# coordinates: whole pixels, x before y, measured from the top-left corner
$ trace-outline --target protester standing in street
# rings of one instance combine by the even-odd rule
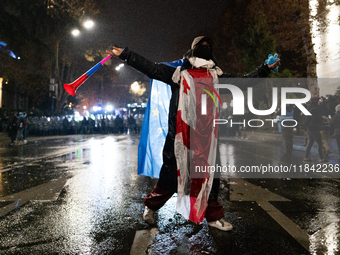
[[[27,143],[26,137],[27,135],[27,131],[28,123],[27,118],[25,113],[21,119],[20,118],[21,134],[21,138],[24,143]]]
[[[330,138],[331,127],[329,122],[327,105],[326,104],[325,100],[322,98],[319,100],[319,104],[321,108],[322,120],[322,127],[320,132],[322,140],[323,146],[323,153],[324,157],[328,157],[328,156],[330,153],[330,149],[328,143],[328,141]]]
[[[293,118],[297,123],[296,128],[295,126],[296,130],[296,135],[298,136],[300,135],[301,127],[301,111],[295,104],[293,108],[294,111]]]
[[[277,113],[280,117],[280,121],[282,128],[282,132],[285,148],[285,154],[287,155],[291,155],[293,150],[293,143],[294,133],[293,129],[294,123],[293,124],[294,118],[294,110],[295,110],[292,105],[287,105],[286,108],[286,115],[281,115],[281,110]]]
[[[224,73],[217,66],[213,53],[213,41],[210,37],[201,36],[194,39],[190,49],[184,56],[184,60],[183,65],[176,68],[164,64],[160,64],[150,61],[128,49],[113,47],[113,51],[106,51],[110,54],[126,61],[128,65],[145,74],[150,78],[159,80],[165,82],[171,86],[172,93],[169,110],[169,129],[163,150],[163,163],[157,185],[145,198],[144,202],[146,206],[143,216],[144,220],[151,224],[154,224],[154,212],[162,207],[172,196],[182,184],[182,180],[178,170],[178,164],[175,159],[180,160],[175,152],[175,139],[177,126],[176,123],[183,120],[181,116],[178,116],[178,110],[181,104],[180,98],[183,94],[188,92],[188,86],[187,81],[182,79],[186,75],[190,75],[194,72],[198,73],[201,72],[216,78]],[[209,226],[225,231],[232,230],[232,225],[224,220],[224,211],[222,206],[217,200],[219,185],[219,178],[213,178],[213,182],[206,208],[204,210],[203,214],[206,218]],[[267,77],[271,70],[275,68],[279,65],[279,60],[271,65],[263,64],[246,77]],[[203,181],[198,179],[190,179],[195,184]],[[197,195],[190,194],[190,198],[196,199]],[[185,218],[196,217],[197,215],[190,215]],[[185,159],[185,154],[181,156]],[[189,87],[196,85],[190,84]],[[190,109],[186,109],[188,113]]]
[[[9,137],[11,138],[11,145],[13,145],[15,140],[16,140],[17,135],[18,131],[18,122],[17,113],[13,113],[13,114],[9,121],[8,129],[9,133]]]
[[[309,112],[313,115],[311,116],[306,116],[305,125],[307,129],[308,135],[308,142],[305,155],[304,162],[306,163],[310,163],[314,162],[310,159],[310,152],[314,142],[317,142],[318,146],[318,151],[320,159],[322,163],[326,163],[328,161],[324,159],[323,154],[323,148],[321,134],[320,132],[322,127],[322,121],[323,121],[321,109],[319,105],[319,98],[317,97],[312,97]]]
[[[340,153],[340,104],[335,107],[335,109],[336,113],[332,119],[331,118],[330,123],[332,127],[334,130],[334,135],[336,139],[339,155]]]

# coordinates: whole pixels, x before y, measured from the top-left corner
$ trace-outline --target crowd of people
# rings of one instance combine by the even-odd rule
[[[296,121],[297,125],[294,127],[282,127],[282,133],[285,145],[285,154],[292,154],[293,146],[294,128],[297,135],[300,135],[302,129],[304,131],[305,141],[304,145],[306,148],[304,162],[309,163],[313,162],[310,157],[310,152],[313,145],[316,142],[318,146],[318,152],[320,161],[324,163],[328,162],[328,155],[331,153],[329,145],[329,139],[333,136],[337,139],[338,151],[340,147],[340,122],[338,119],[340,115],[340,98],[337,96],[329,96],[325,97],[312,97],[310,101],[305,105],[311,114],[311,116],[306,116],[302,114],[300,110],[296,107],[287,106],[287,114],[284,116],[280,116],[280,122],[285,119],[291,119]],[[276,114],[280,115],[280,111]]]
[[[143,120],[143,114],[117,116],[111,115],[106,116],[84,117],[80,120],[76,120],[74,116],[63,116],[47,117],[27,116],[24,112],[14,113],[10,114],[5,114],[1,119],[0,131],[7,132],[12,144],[16,141],[21,141],[25,144],[27,133],[31,136],[66,135],[75,134],[109,134],[140,133]],[[327,158],[330,153],[329,140],[333,135],[336,139],[340,149],[340,121],[336,121],[340,114],[340,110],[337,114],[336,108],[340,103],[340,96],[328,96],[326,97],[313,97],[309,103],[304,106],[309,110],[314,112],[310,118],[304,116],[296,106],[292,107],[288,106],[285,116],[281,115],[280,108],[276,113],[278,120],[278,131],[282,133],[285,146],[285,154],[292,154],[294,135],[304,135],[305,139],[304,146],[306,146],[306,151],[305,162],[309,162],[310,151],[314,142],[318,143],[320,159],[327,161]],[[241,136],[240,125],[235,125],[231,128],[227,128],[226,136]],[[295,120],[297,124],[294,128],[286,128],[282,127],[281,122],[290,118]],[[231,116],[235,122],[239,121],[235,116]]]
[[[26,115],[23,113],[19,113],[19,115],[15,112],[9,117],[5,119],[2,119],[2,129],[7,131],[8,135],[9,136],[11,141],[11,145],[13,145],[16,140],[25,142],[26,144],[26,138],[28,123]]]
[[[281,114],[281,109],[279,109],[269,118],[275,119],[274,126],[277,125],[277,132],[282,134],[284,145],[285,155],[291,155],[293,150],[293,142],[294,136],[304,136],[304,145],[306,148],[306,153],[304,161],[307,163],[312,161],[310,158],[310,151],[315,141],[319,146],[319,156],[321,161],[328,162],[328,156],[331,152],[329,145],[329,141],[331,137],[336,138],[339,149],[340,147],[340,119],[340,96],[334,95],[328,95],[325,97],[312,97],[310,101],[303,106],[312,113],[312,116],[305,116],[296,105],[287,105],[285,115]],[[241,131],[253,131],[257,129],[245,125],[251,117],[249,117],[249,111],[244,116],[238,115],[222,115],[222,119],[226,119],[228,123],[220,126],[221,134],[230,137],[242,137]],[[233,125],[230,123],[236,123]]]
[[[1,121],[1,131],[6,132],[10,138],[12,144],[16,141],[21,141],[26,144],[26,135],[35,136],[67,135],[76,134],[110,134],[139,133],[141,130],[143,119],[143,114],[137,114],[128,116],[124,115],[122,116],[118,115],[83,117],[77,119],[73,116],[62,116],[46,117],[28,116],[24,113],[17,113],[15,112],[11,114],[2,116]]]

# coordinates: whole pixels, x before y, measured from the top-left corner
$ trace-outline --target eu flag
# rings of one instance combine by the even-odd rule
[[[158,178],[163,161],[162,156],[163,148],[168,131],[168,123],[169,107],[171,95],[171,87],[167,84],[157,80],[151,80],[151,91],[144,117],[138,150],[138,175],[143,175],[151,177]],[[174,67],[182,66],[185,59],[181,59],[173,62],[162,63]]]

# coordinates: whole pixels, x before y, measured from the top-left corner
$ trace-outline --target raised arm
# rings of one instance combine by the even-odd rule
[[[127,48],[122,49],[122,48],[113,47],[111,51],[106,52],[112,55],[119,58],[127,62],[127,64],[146,75],[150,78],[159,80],[164,82],[172,86],[179,86],[172,81],[172,76],[176,68],[159,63],[155,63],[132,51]]]
[[[263,79],[259,79],[258,82],[254,82],[254,80],[251,82],[243,78],[266,78],[270,73],[273,70],[279,65],[280,61],[280,59],[274,63],[270,65],[266,64],[267,63],[262,64],[256,68],[256,69],[249,73],[245,75],[241,78],[237,78],[233,76],[230,74],[224,74],[219,78],[223,78],[223,82],[226,83],[230,82],[234,85],[238,86],[243,91],[247,90],[247,87],[251,87],[255,85]]]

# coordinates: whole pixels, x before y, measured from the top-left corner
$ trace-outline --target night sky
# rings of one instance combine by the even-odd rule
[[[223,16],[228,5],[228,0],[203,1],[176,0],[154,0],[142,1],[130,0],[122,1],[98,0],[97,6],[100,10],[101,14],[95,18],[97,29],[99,36],[92,40],[97,40],[100,45],[109,47],[115,45],[122,47],[126,46],[155,62],[170,61],[180,58],[190,47],[192,41],[196,36],[205,35],[212,35],[214,31],[218,30],[219,20]]]
[[[100,11],[100,14],[92,18],[95,23],[95,30],[88,32],[85,41],[98,49],[110,49],[114,45],[122,48],[127,47],[154,62],[164,62],[173,61],[182,58],[184,53],[189,49],[194,38],[203,35],[211,36],[221,29],[220,22],[228,7],[228,0],[204,1],[194,1],[184,0],[180,1],[168,0],[153,0],[143,1],[129,0],[123,1],[101,0],[97,0],[97,7]],[[116,106],[120,98],[125,96],[128,91],[123,84],[131,84],[135,81],[141,81],[146,85],[149,94],[149,78],[130,67],[126,66],[119,72],[118,82],[112,83],[104,80],[104,95],[108,95]],[[90,98],[90,101],[94,103],[98,99],[98,95],[88,91],[97,85],[95,79],[89,79],[77,93]],[[112,71],[115,72],[114,67],[121,63],[121,60],[113,60],[112,67]],[[79,76],[93,64],[88,63],[84,70],[78,70]]]

